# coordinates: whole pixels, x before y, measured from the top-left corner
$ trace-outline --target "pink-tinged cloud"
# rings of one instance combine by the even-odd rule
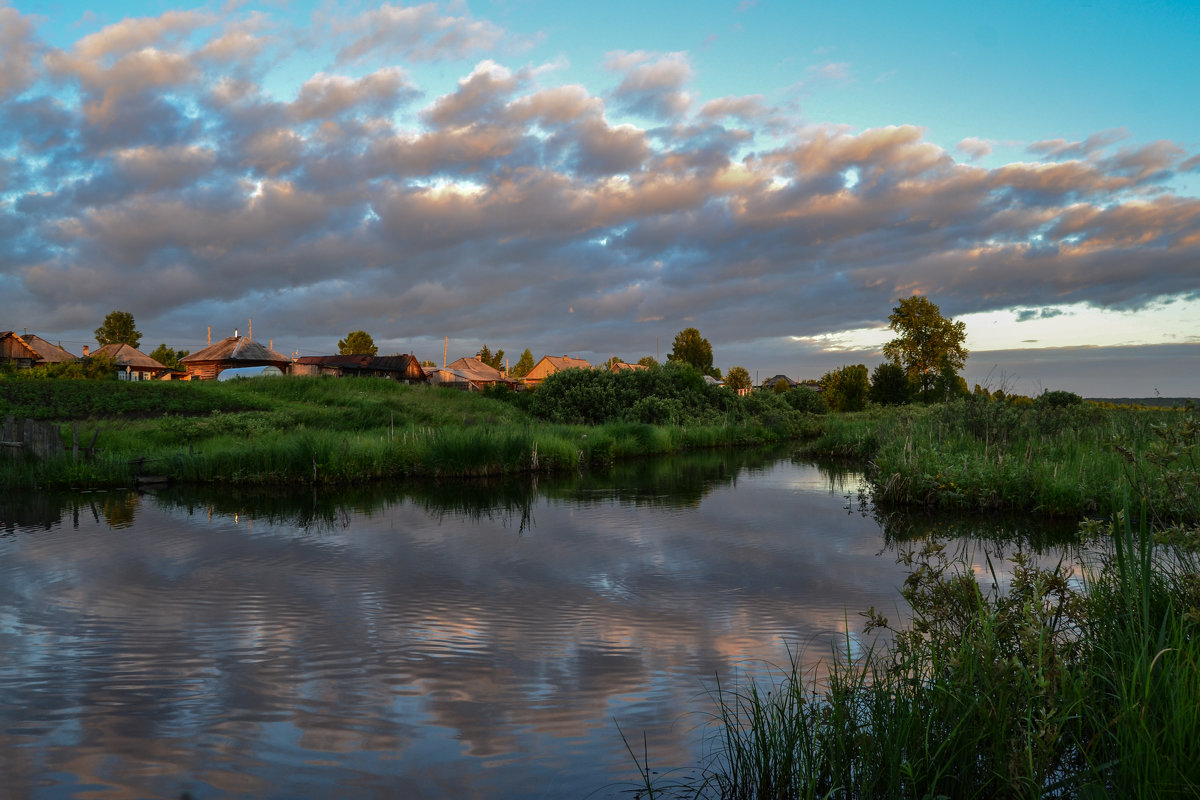
[[[18,94],[31,85],[37,76],[37,67],[34,62],[40,49],[34,38],[33,26],[29,18],[22,15],[14,9],[0,6],[0,102]]]
[[[660,120],[673,119],[685,114],[691,106],[693,98],[684,88],[693,77],[693,71],[685,53],[656,54],[639,51],[635,52],[618,51],[608,54],[605,64],[608,69],[623,74],[622,81],[612,94],[617,103],[629,112]]]
[[[1129,134],[1127,130],[1122,128],[1103,131],[1090,135],[1083,141],[1068,141],[1064,139],[1043,140],[1032,144],[1027,148],[1029,152],[1049,159],[1082,159],[1104,150],[1114,144],[1127,138]]]
[[[993,150],[993,146],[991,142],[987,140],[974,137],[969,137],[962,140],[957,144],[956,149],[966,155],[970,161],[976,161],[991,154]]]
[[[350,41],[337,52],[339,63],[356,62],[369,58],[404,59],[427,61],[464,58],[497,47],[505,38],[504,31],[493,23],[469,17],[444,14],[435,3],[412,6],[386,4],[365,12],[347,22],[338,20],[333,27],[334,32]]]

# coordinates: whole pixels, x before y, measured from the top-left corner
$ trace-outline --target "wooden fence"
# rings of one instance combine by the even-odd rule
[[[0,454],[18,456],[26,453],[31,454],[40,459],[46,459],[61,455],[64,451],[59,425],[52,422],[33,420],[17,420],[10,414],[5,419],[0,430]]]

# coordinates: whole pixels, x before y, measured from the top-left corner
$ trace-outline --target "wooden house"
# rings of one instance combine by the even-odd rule
[[[186,369],[190,380],[215,380],[224,369],[247,367],[275,367],[285,374],[289,372],[292,362],[288,357],[256,342],[248,337],[234,335],[179,360]]]
[[[2,331],[0,335],[0,361],[10,362],[19,368],[31,368],[40,358],[40,354],[26,343],[22,337],[11,331]]]
[[[475,387],[481,389],[487,386],[500,384],[513,388],[517,381],[509,378],[504,372],[485,363],[477,357],[464,357],[448,364],[446,368],[454,370],[466,376]]]
[[[173,370],[126,343],[104,345],[97,349],[91,356],[105,356],[112,359],[116,364],[116,372],[118,380],[141,381],[169,378]]]
[[[426,382],[426,373],[416,358],[410,354],[404,354],[384,356],[374,356],[367,354],[309,356],[297,358],[292,364],[291,375],[328,375],[338,377],[378,377],[413,384]]]
[[[587,361],[565,355],[561,357],[547,356],[542,357],[524,378],[525,386],[530,387],[535,387],[548,376],[564,370],[576,368],[583,369],[592,369],[592,365]]]
[[[80,361],[79,357],[67,351],[60,346],[52,343],[35,334],[24,334],[21,338],[41,356],[35,365]]]

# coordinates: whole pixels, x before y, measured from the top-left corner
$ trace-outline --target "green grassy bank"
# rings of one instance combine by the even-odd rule
[[[1108,515],[1126,496],[1146,502],[1154,528],[1200,523],[1200,416],[1194,408],[1160,409],[1103,408],[1088,403],[1058,408],[1049,404],[1017,405],[971,397],[942,405],[891,408],[819,417],[820,433],[803,446],[810,455],[851,458],[867,464],[873,500],[882,507],[913,506],[981,512],[1012,511],[1077,518],[1089,515]]]
[[[804,416],[774,402],[760,408],[742,402],[718,409],[700,398],[692,407],[675,400],[673,407],[690,413],[659,425],[621,418],[581,425],[546,421],[525,410],[530,400],[371,380],[281,377],[213,383],[128,383],[108,381],[0,381],[0,414],[51,420],[60,423],[67,454],[44,462],[23,458],[0,460],[0,488],[128,486],[139,473],[195,483],[230,484],[339,484],[414,477],[468,477],[560,471],[630,457],[670,453],[692,448],[754,445],[791,438],[802,432]],[[96,440],[95,457],[72,458],[70,446],[77,432],[82,448]]]

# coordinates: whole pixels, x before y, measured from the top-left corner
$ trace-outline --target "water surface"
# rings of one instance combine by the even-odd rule
[[[813,665],[836,645],[858,648],[865,608],[896,609],[903,576],[895,551],[954,522],[908,518],[883,525],[855,499],[859,475],[770,454],[725,452],[638,462],[603,476],[373,489],[354,493],[126,492],[3,498],[0,505],[0,779],[6,798],[293,798],[456,797],[567,798],[624,796],[636,774],[616,725],[651,754],[652,766],[691,766],[705,758],[713,682],[762,675],[797,651]],[[1012,525],[993,521],[976,531],[987,543],[969,546],[998,560],[1012,545]]]

